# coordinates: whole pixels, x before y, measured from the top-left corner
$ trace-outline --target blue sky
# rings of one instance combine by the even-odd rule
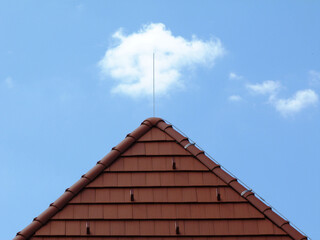
[[[156,78],[158,89],[156,101],[156,115],[169,121],[184,132],[214,158],[258,193],[285,216],[313,239],[319,239],[320,157],[320,105],[319,101],[320,87],[320,3],[315,1],[227,1],[124,1],[0,1],[0,152],[2,188],[0,202],[2,209],[0,225],[3,226],[0,239],[9,239],[28,224],[76,181],[130,132],[134,130],[144,119],[152,115],[152,98],[148,79],[152,62],[152,49],[156,52]]]

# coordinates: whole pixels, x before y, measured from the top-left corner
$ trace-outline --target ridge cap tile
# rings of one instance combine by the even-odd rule
[[[242,192],[248,190],[243,186],[237,180],[209,158],[206,156],[205,152],[192,145],[185,148],[190,142],[187,137],[183,135],[174,129],[171,124],[167,124],[162,118],[152,117],[144,120],[140,126],[126,136],[126,138],[117,145],[80,179],[70,187],[53,203],[27,226],[14,237],[14,240],[26,240],[30,238],[56,214],[61,210],[91,182],[104,172],[104,170],[116,161],[126,150],[132,146],[145,134],[152,128],[156,127],[174,139],[180,146],[184,148],[197,160],[209,169],[211,173],[215,175],[224,182],[240,196]],[[301,240],[308,238],[291,226],[289,222],[285,220],[276,213],[268,206],[258,198],[251,192],[249,192],[241,196],[274,224],[279,227],[289,236],[295,240]]]

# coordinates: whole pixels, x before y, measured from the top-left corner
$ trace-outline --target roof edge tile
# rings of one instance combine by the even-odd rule
[[[303,235],[297,230],[290,225],[289,222],[286,222],[280,226],[277,223],[280,217],[282,219],[278,214],[273,211],[270,206],[268,206],[254,195],[250,190],[243,197],[245,198],[265,216],[278,226],[284,231],[291,237],[295,240],[307,240],[307,237]],[[235,178],[225,171],[219,165],[214,162],[209,158],[202,152],[197,148],[199,150],[191,152],[187,149],[193,156],[201,162],[220,178],[237,192],[241,195],[242,191],[249,190],[243,186],[238,182],[236,178]],[[156,126],[161,130],[165,132],[170,136],[176,140],[183,148],[189,143],[188,138],[182,135],[173,128],[173,126],[168,124],[163,121],[159,121]],[[193,154],[197,152],[197,155]]]
[[[127,137],[122,141],[114,148],[104,157],[91,169],[85,174],[81,178],[81,179],[74,184],[69,188],[53,203],[43,212],[39,216],[35,218],[36,220],[32,222],[26,227],[22,231],[18,232],[14,240],[22,239],[26,240],[29,238],[47,222],[51,218],[61,209],[77,194],[87,185],[92,181],[107,167],[111,164],[126,150],[151,128],[161,121],[164,122],[161,118],[148,118],[135,130]]]
[[[166,123],[163,119],[152,117],[143,121],[141,125],[131,133],[102,159],[78,181],[74,184],[48,208],[37,217],[26,227],[22,231],[18,232],[14,240],[26,240],[29,238],[42,226],[72,199],[77,194],[107,167],[113,163],[118,157],[148,131],[153,127],[156,127],[165,132],[179,143],[183,147],[190,143],[188,139],[173,128],[172,125]],[[251,191],[242,196],[245,198],[265,216],[287,233],[295,240],[303,240],[308,238],[294,228],[285,220],[276,213],[268,206],[255,196]],[[191,154],[208,168],[212,172],[241,195],[243,191],[248,190],[238,182],[236,178],[233,177],[225,171],[217,164],[205,155],[205,153],[193,145],[193,148],[187,149]]]
[[[164,122],[164,120],[160,118],[155,117],[152,117],[148,118],[142,122],[144,123],[148,122],[150,125],[150,127],[156,126],[159,122]]]

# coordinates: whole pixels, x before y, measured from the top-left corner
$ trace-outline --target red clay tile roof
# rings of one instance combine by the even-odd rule
[[[208,157],[185,137],[175,130],[160,118],[148,118],[136,130],[131,133],[77,182],[72,186],[46,210],[33,220],[31,224],[17,234],[14,240],[67,240],[138,239],[175,239],[180,238],[198,240],[236,240],[287,240],[291,239],[298,240],[308,239],[294,228],[259,199]]]

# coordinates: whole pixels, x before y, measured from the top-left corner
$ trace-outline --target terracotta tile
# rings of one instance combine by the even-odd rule
[[[139,202],[152,202],[154,201],[153,190],[155,189],[149,188],[139,188],[141,189],[137,189],[136,188],[135,193],[137,193],[137,197],[136,201]]]
[[[146,174],[144,173],[132,173],[132,186],[146,186]]]
[[[214,231],[216,235],[226,235],[228,232],[228,222],[226,221],[214,221],[213,224]]]
[[[118,174],[118,180],[117,178],[118,186],[132,186],[132,174],[130,173],[120,173],[122,174]]]
[[[270,221],[266,220],[259,220],[261,221],[257,221],[258,225],[258,229],[257,229],[259,234],[274,234],[274,226]]]
[[[213,172],[205,172],[204,171],[203,176],[204,185],[219,185],[219,181],[218,177],[213,174],[211,173]]]
[[[121,157],[116,161],[109,167],[105,169],[105,172],[112,171],[123,171],[124,169],[124,163],[125,159],[126,159],[128,158]]]
[[[138,160],[138,170],[141,171],[148,171],[153,170],[153,163],[154,159],[151,157],[139,157]]]
[[[82,195],[78,194],[72,199],[71,200],[69,203],[80,203],[81,201],[81,196]]]
[[[133,218],[136,219],[146,219],[147,217],[147,210],[146,205],[142,204],[136,204],[132,206],[133,210]]]
[[[114,219],[118,218],[118,214],[117,205],[113,204],[108,204],[110,205],[103,205],[103,213],[104,219]]]
[[[160,176],[161,182],[161,186],[174,186],[174,175],[173,173],[165,172],[163,173],[161,173]]]
[[[155,235],[169,235],[169,226],[170,222],[168,221],[157,221],[155,225],[155,232],[154,230]]]
[[[138,157],[129,157],[131,158],[126,158],[126,160],[124,162],[124,170],[127,171],[137,171],[138,169]]]
[[[133,193],[134,201],[137,201],[138,197],[137,199],[137,190],[133,188],[125,188],[120,190],[122,190],[123,193],[124,191],[124,202],[131,202],[131,190]]]
[[[138,141],[163,141],[167,140],[174,141],[174,139],[172,138],[167,134],[161,130],[157,128],[152,128],[152,129],[148,131],[145,135],[141,137]]]
[[[177,218],[191,218],[191,212],[190,205],[188,204],[176,204],[175,206],[177,214]]]
[[[168,201],[168,188],[154,188],[153,190],[153,194],[154,202],[164,202]]]
[[[243,224],[244,234],[248,235],[257,234],[258,225],[257,220],[246,220],[248,221],[244,221]]]
[[[234,221],[230,220],[232,221],[228,221],[228,226],[229,226],[228,230],[228,234],[233,235],[242,235],[244,234],[244,230],[243,221]]]
[[[80,221],[67,221],[66,224],[66,235],[80,235]]]
[[[87,219],[89,215],[89,206],[87,205],[74,205],[74,218],[77,219]]]
[[[74,209],[73,205],[68,205],[66,206],[53,217],[52,219],[72,219],[74,217],[73,212],[74,214]]]
[[[273,229],[274,234],[285,234],[285,231],[284,231],[280,228],[273,224],[272,223]],[[297,231],[294,229],[294,231],[296,231],[297,235],[300,235],[300,236],[299,238],[303,236],[301,236],[302,234]],[[267,219],[267,222],[268,220],[271,224],[270,220]],[[288,226],[287,224],[283,226]]]
[[[39,229],[36,233],[36,235],[50,235],[51,229],[51,225],[52,221],[50,222],[49,222]]]
[[[103,174],[103,185],[106,186],[116,186],[118,185],[117,180],[118,182],[118,174],[120,173],[107,172]]]
[[[103,174],[97,177],[90,183],[85,187],[99,187],[104,185],[103,182],[103,175],[105,174]]]
[[[102,219],[103,217],[103,205],[89,205],[89,219]]]
[[[234,202],[236,201],[245,202],[247,201],[243,198],[236,192],[233,189],[229,188],[220,188],[221,197],[222,199],[226,199],[226,201],[230,201]]]
[[[53,235],[65,235],[66,233],[66,222],[64,221],[52,221],[51,224],[51,229],[50,234]]]
[[[153,173],[146,173],[146,185],[149,186],[160,186],[160,174],[156,172],[151,172]]]
[[[100,202],[102,203],[109,202],[110,196],[110,190],[108,189],[96,189],[96,202]]]
[[[203,204],[193,204],[190,206],[191,214],[192,218],[203,218],[206,214],[205,210],[205,205]]]
[[[146,155],[150,156],[155,155],[164,155],[164,152],[159,153],[159,146],[163,143],[157,142],[149,142],[145,143],[145,145]]]
[[[138,221],[126,221],[125,224],[125,235],[140,235],[140,222]]]
[[[132,156],[145,155],[146,153],[145,143],[135,143],[135,144],[123,153],[122,156]]]
[[[80,221],[80,235],[84,235],[85,236],[87,235],[86,230],[86,223],[88,222],[90,226],[90,232],[94,232],[95,230],[95,223],[91,221]]]
[[[132,219],[133,215],[133,205],[129,204],[119,204],[118,207],[118,218],[123,219]]]
[[[176,212],[175,205],[173,204],[163,204],[165,205],[161,205],[162,213],[162,217],[165,218],[176,218]]]
[[[125,193],[123,189],[119,189],[119,188],[117,189],[112,189],[110,192],[110,197],[109,195],[110,202],[124,202],[125,198]]]
[[[151,236],[154,235],[155,230],[155,226],[154,221],[140,221],[140,235],[147,235]]]
[[[167,164],[169,161],[168,157],[152,157],[152,169],[155,170],[159,171],[163,170],[167,170],[172,171],[172,169],[170,166],[168,169]]]
[[[175,185],[178,186],[184,186],[189,185],[189,180],[188,173],[180,172],[179,173],[175,173],[174,176]]]
[[[199,202],[208,202],[212,201],[211,193],[210,188],[196,188],[197,200]]]
[[[130,239],[137,240],[176,240],[180,239],[189,240],[285,240],[301,238],[289,228],[285,232],[273,223],[262,213],[267,207],[260,200],[253,196],[247,197],[248,201],[240,196],[243,187],[239,184],[228,174],[220,168],[216,168],[210,172],[208,168],[212,169],[216,165],[202,153],[196,158],[189,153],[198,154],[200,150],[192,146],[186,151],[176,140],[180,141],[183,146],[189,141],[162,120],[158,124],[156,118],[151,118],[141,126],[121,144],[117,145],[119,150],[124,148],[133,142],[133,135],[137,138],[142,137],[121,156],[116,150],[112,150],[107,156],[102,159],[102,163],[107,164],[114,162],[110,167],[103,169],[100,164],[88,173],[93,177],[101,170],[105,171],[89,184],[87,178],[82,178],[71,188],[73,192],[82,191],[76,196],[59,212],[54,212],[52,206],[38,218],[45,219],[46,215],[56,213],[48,223],[40,229],[31,239],[44,240],[88,240],[92,238],[96,240],[126,240]],[[91,234],[87,237],[86,230],[86,224],[89,220]],[[175,221],[179,225],[180,235],[175,234]],[[283,221],[267,211],[266,215],[279,221]],[[134,201],[130,201],[130,190],[134,191]],[[172,169],[172,159],[175,159],[176,169]],[[157,123],[165,132],[152,125]],[[217,200],[217,189],[222,199]],[[177,139],[172,141],[168,134],[173,136]],[[230,186],[225,183],[231,181]],[[290,239],[287,233],[292,234]],[[147,133],[150,127],[154,127]]]
[[[236,217],[234,215],[234,204],[219,204],[220,212],[220,217],[223,218],[232,218]]]
[[[246,203],[237,203],[239,204],[234,204],[234,213],[236,218],[264,218],[263,214],[262,214],[252,206],[250,204]]]
[[[197,200],[196,188],[192,188],[194,187],[190,188],[183,188],[182,191],[182,201],[185,202],[196,202]]]
[[[161,129],[155,128],[155,132],[154,130],[152,133],[153,140],[161,140],[172,141],[176,141],[173,138],[163,131],[159,130]]]
[[[198,235],[200,234],[199,227],[199,223],[198,221],[188,220],[189,221],[184,221],[184,231],[186,235]]]
[[[81,202],[86,203],[91,202],[95,202],[95,191],[97,190],[93,189],[85,189],[85,190],[81,192]]]
[[[181,202],[183,200],[182,197],[182,189],[180,188],[168,188],[168,202]]]
[[[147,218],[150,219],[155,219],[160,218],[161,220],[162,216],[162,212],[161,205],[159,204],[148,204],[146,205],[147,211]]]
[[[158,146],[158,151],[157,155],[179,155],[181,151],[180,150],[180,149],[175,147],[176,143],[168,142],[160,142],[156,145]],[[182,148],[184,150],[181,146],[178,147]],[[174,153],[174,149],[176,150]]]
[[[172,155],[192,155],[180,145],[176,143],[172,144],[174,143],[167,142],[166,144],[168,148],[170,144],[172,147]]]
[[[212,235],[216,234],[214,232],[213,222],[211,221],[201,221],[199,224],[199,233],[200,231],[199,235]],[[216,240],[216,238],[214,239]]]
[[[110,235],[123,235],[125,231],[125,222],[123,221],[111,221],[110,224]]]
[[[94,234],[95,235],[100,236],[98,235],[103,236],[109,236],[110,234],[110,222],[108,221],[97,221],[93,224],[95,225]],[[86,235],[85,233],[84,235]],[[85,229],[85,226],[84,227]]]
[[[152,128],[149,130],[142,136],[136,141],[140,142],[147,141],[151,141],[152,139],[152,129],[155,129],[153,128]]]
[[[170,231],[173,231],[173,234],[177,236],[178,236],[183,235],[181,236],[185,235],[185,225],[184,220],[176,220],[172,221],[170,225],[173,225],[173,228],[170,228]],[[179,235],[178,235],[175,233],[175,229],[176,223],[179,227],[179,233],[180,231]],[[178,240],[181,238],[177,239]]]
[[[205,210],[205,217],[210,218],[221,218],[219,204],[204,204]]]
[[[189,174],[189,184],[190,186],[199,185],[203,185],[203,173],[199,172],[191,172],[187,173]]]

